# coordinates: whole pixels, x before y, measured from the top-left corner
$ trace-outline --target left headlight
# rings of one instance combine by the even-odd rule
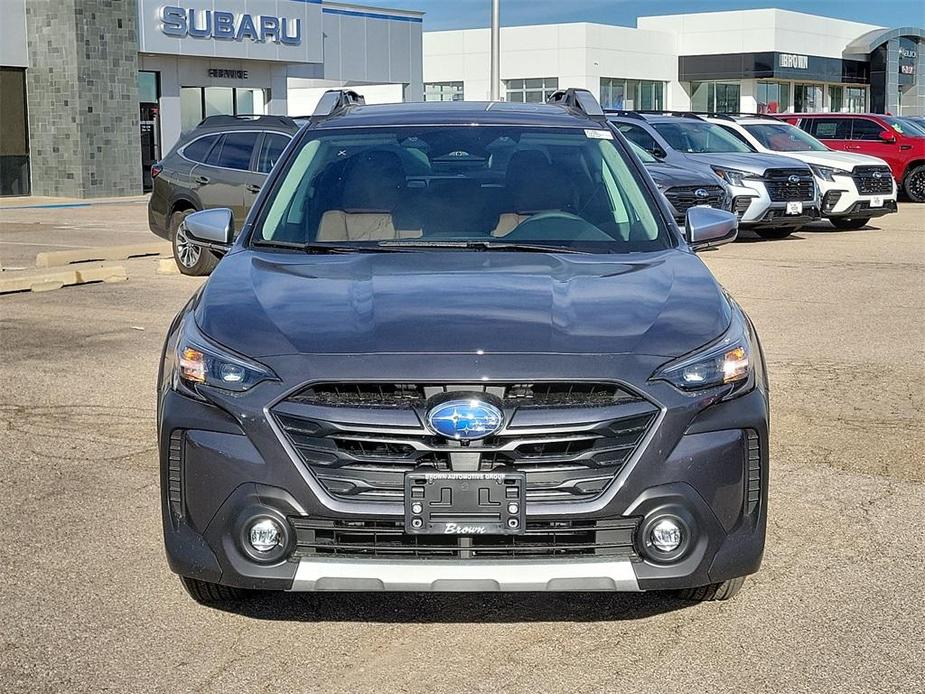
[[[812,172],[818,177],[827,182],[834,182],[834,176],[851,176],[851,172],[835,168],[818,165],[810,165]]]
[[[756,176],[749,172],[717,166],[713,166],[713,171],[722,179],[729,184],[734,186],[741,187],[745,185],[745,180]]]
[[[720,338],[692,354],[686,355],[663,366],[651,378],[655,380],[663,380],[684,391],[700,390],[733,383],[733,392],[747,387],[753,380],[754,360],[755,356],[750,331],[747,321],[737,308],[733,307],[733,317],[729,328]]]
[[[204,385],[235,392],[242,392],[265,380],[277,379],[276,375],[267,367],[216,345],[203,335],[196,324],[191,312],[184,320],[177,343],[176,378],[186,386],[193,389],[196,385]]]

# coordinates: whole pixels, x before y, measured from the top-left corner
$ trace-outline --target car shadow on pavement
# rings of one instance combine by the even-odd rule
[[[558,592],[551,593],[280,593],[262,594],[238,603],[226,603],[216,607],[221,610],[260,620],[278,621],[412,623],[507,623],[530,622],[588,622],[619,621],[641,619],[690,607],[696,604],[676,597],[669,593]]]

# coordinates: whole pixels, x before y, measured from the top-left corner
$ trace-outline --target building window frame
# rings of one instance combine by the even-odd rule
[[[755,90],[755,98],[758,113],[785,113],[789,111],[792,105],[791,98],[793,84],[789,81],[757,80]]]
[[[213,85],[209,86],[181,86],[181,127],[184,131],[192,128],[202,120],[209,115],[218,115],[214,113],[207,113],[206,90],[215,88],[231,90],[231,99],[232,113],[222,115],[262,115],[266,114],[268,105],[271,97],[269,89],[258,87],[228,87],[220,85]],[[184,124],[182,94],[184,90],[198,90],[199,117],[194,124],[191,119]],[[239,93],[244,91],[261,92],[263,96],[262,110],[254,109],[244,114],[239,109]]]
[[[707,80],[705,81],[694,81],[690,82],[691,111],[703,111],[709,113],[741,113],[742,81],[718,80]],[[697,93],[704,88],[705,104],[700,108],[695,103],[695,98],[698,98]]]
[[[559,89],[559,77],[541,77],[539,78],[519,78],[504,80],[506,100],[510,102],[521,103],[545,103],[551,95]]]
[[[627,110],[663,110],[665,106],[666,83],[658,80],[643,80],[637,79],[601,77],[599,84],[600,103],[604,109]]]
[[[4,126],[5,138],[6,142],[13,145],[12,149],[4,151],[4,147],[0,144],[0,196],[24,196],[31,195],[31,159],[29,125],[29,108],[27,96],[26,75],[26,68],[0,66],[0,72],[10,75],[15,73],[19,76],[16,94],[0,94],[6,98],[0,98],[0,118],[3,114],[4,104],[8,109],[12,103],[18,106],[22,113],[21,128],[22,137],[12,141],[12,128]],[[6,123],[6,118],[2,117],[3,123]],[[18,168],[19,174],[14,173]]]
[[[449,101],[464,101],[464,81],[442,81],[440,82],[430,82],[424,84],[424,101],[446,102]]]

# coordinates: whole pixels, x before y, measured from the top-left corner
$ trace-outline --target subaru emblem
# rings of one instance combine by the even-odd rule
[[[882,173],[878,171],[874,171],[872,175],[874,179],[875,178],[878,179],[882,178]]]
[[[501,429],[503,422],[503,413],[499,408],[476,397],[450,400],[435,405],[427,412],[426,419],[428,427],[436,434],[455,440],[475,440],[487,438]]]
[[[788,181],[792,184],[796,184],[800,183],[800,179],[801,180],[799,176],[794,174],[789,176]]]
[[[705,189],[699,188],[694,191],[694,196],[700,199],[704,199],[709,197],[709,192]]]

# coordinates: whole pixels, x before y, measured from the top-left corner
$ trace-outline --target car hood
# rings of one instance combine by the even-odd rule
[[[722,181],[716,176],[705,171],[688,169],[664,162],[645,163],[645,167],[655,181],[664,188],[668,188],[676,186],[722,186]]]
[[[719,336],[728,327],[731,309],[720,287],[698,257],[683,250],[616,256],[497,252],[428,252],[328,255],[307,255],[240,250],[225,257],[204,287],[196,307],[196,320],[203,332],[224,346],[251,357],[291,354],[432,353],[544,353],[645,354],[672,357],[686,353]]]
[[[763,174],[768,168],[802,168],[807,167],[805,163],[796,159],[774,154],[752,153],[687,153],[686,155],[697,161],[707,164],[730,168],[758,174]]]
[[[799,152],[788,152],[787,156],[806,163],[848,170],[852,170],[856,166],[871,166],[878,165],[883,166],[887,165],[885,161],[876,157],[861,154],[833,151],[801,151]]]

